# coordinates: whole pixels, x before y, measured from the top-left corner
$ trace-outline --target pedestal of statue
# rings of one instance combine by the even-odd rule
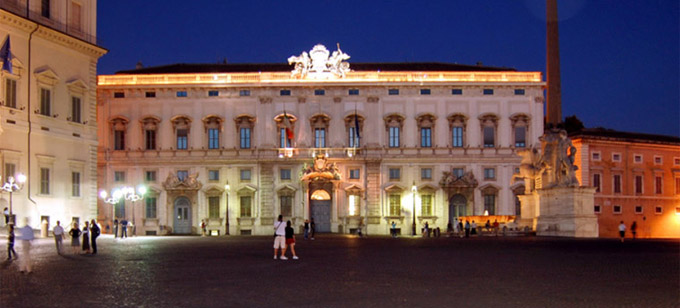
[[[535,213],[534,228],[538,236],[554,236],[588,238],[598,237],[598,226],[597,217],[594,212],[594,198],[595,188],[591,187],[551,187],[553,188],[538,189],[533,192],[534,204],[537,205]]]

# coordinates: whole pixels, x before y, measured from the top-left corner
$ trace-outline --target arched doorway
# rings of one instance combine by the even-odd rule
[[[190,200],[186,197],[182,197],[175,198],[173,217],[174,215],[173,233],[178,234],[191,234],[191,204]]]
[[[460,194],[455,194],[449,201],[449,222],[455,222],[457,217],[466,216],[467,214],[467,201],[464,196]]]
[[[321,189],[317,189],[312,191],[310,195],[310,210],[311,218],[314,219],[316,232],[331,232],[331,197],[327,190]]]

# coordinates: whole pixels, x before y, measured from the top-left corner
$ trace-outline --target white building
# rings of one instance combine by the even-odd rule
[[[29,1],[29,9],[26,0],[3,0],[0,4],[0,41],[11,41],[12,71],[4,70],[0,73],[0,163],[2,182],[6,182],[10,176],[27,175],[27,181],[21,190],[12,194],[12,211],[19,225],[23,225],[23,218],[28,217],[32,226],[37,229],[44,219],[51,227],[59,220],[66,224],[73,220],[81,222],[97,217],[96,157],[97,135],[96,102],[96,69],[98,58],[107,52],[96,42],[96,0],[65,0]],[[0,208],[9,207],[10,195],[4,191],[0,196]]]
[[[319,44],[309,52],[289,59],[290,64],[258,64],[173,65],[138,69],[98,78],[99,152],[99,187],[108,191],[125,186],[147,185],[149,191],[144,200],[134,203],[121,201],[117,207],[99,201],[100,217],[112,222],[112,217],[134,219],[138,234],[197,233],[203,219],[211,232],[224,234],[226,226],[230,234],[272,234],[272,224],[280,213],[299,228],[306,219],[314,218],[318,232],[350,233],[361,227],[370,234],[387,234],[393,220],[402,234],[410,234],[415,220],[419,234],[424,223],[445,229],[448,222],[460,216],[483,215],[515,215],[519,209],[515,195],[524,191],[522,184],[511,185],[511,178],[520,162],[516,149],[533,146],[543,132],[543,82],[540,72],[518,72],[512,69],[437,63],[351,63],[344,62],[349,56],[339,51],[331,53]],[[292,139],[287,138],[286,127],[292,130]]]

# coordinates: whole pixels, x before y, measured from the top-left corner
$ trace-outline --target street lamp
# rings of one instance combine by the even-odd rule
[[[128,186],[113,190],[110,198],[106,198],[109,196],[104,189],[100,193],[100,197],[107,203],[114,205],[120,202],[121,198],[132,202],[133,222],[133,235],[136,235],[135,207],[135,202],[140,200],[143,198],[147,191],[146,187],[142,185],[137,186],[137,191],[132,187]],[[115,208],[115,206],[112,211],[115,219]]]
[[[23,184],[26,180],[26,176],[22,174],[17,174],[16,182],[14,176],[9,176],[1,188],[4,192],[5,191],[9,193],[9,212],[10,224],[15,224],[13,215],[12,198],[12,193],[20,190],[23,188]]]
[[[416,212],[416,198],[417,188],[415,184],[415,181],[413,181],[412,189],[413,199],[413,208],[412,217],[413,221],[412,226],[412,235],[415,236],[416,236],[416,216],[415,218]]]
[[[227,182],[224,187],[226,192],[226,211],[225,220],[226,220],[225,224],[226,228],[225,231],[225,235],[230,235],[229,230],[229,194],[230,186],[227,180]]]

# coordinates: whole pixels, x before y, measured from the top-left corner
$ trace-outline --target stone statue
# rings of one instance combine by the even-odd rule
[[[518,179],[523,179],[525,182],[525,192],[533,191],[536,187],[535,181],[540,175],[544,169],[540,164],[541,160],[541,157],[537,148],[533,147],[530,149],[525,149],[518,151],[518,155],[522,156],[522,160],[519,169],[519,174],[513,175],[511,183],[512,181],[513,185]]]
[[[318,44],[313,47],[308,53],[304,52],[299,56],[292,56],[288,58],[288,64],[295,64],[294,68],[291,72],[291,78],[305,78],[309,77],[319,79],[326,79],[334,77],[338,77],[343,78],[350,71],[348,62],[343,62],[351,57],[341,51],[338,43],[338,50],[333,52],[329,58],[330,53],[324,45]]]

